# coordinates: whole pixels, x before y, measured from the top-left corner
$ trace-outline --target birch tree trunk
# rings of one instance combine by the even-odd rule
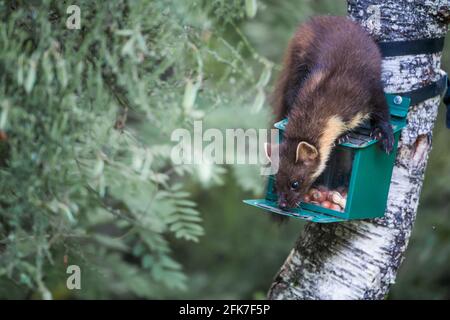
[[[268,299],[383,299],[388,292],[390,285],[394,283],[398,269],[402,261],[416,216],[418,202],[431,145],[432,131],[437,114],[440,97],[436,97],[410,107],[407,126],[402,133],[392,178],[386,213],[384,218],[374,220],[327,224],[308,223],[298,241],[276,276],[268,294]],[[448,0],[348,0],[348,14],[368,30],[377,41],[395,41],[442,37],[446,34],[450,11]],[[419,88],[439,79],[444,73],[441,69],[441,53],[426,55],[412,55],[384,58],[382,77],[386,92],[391,93],[405,92]]]

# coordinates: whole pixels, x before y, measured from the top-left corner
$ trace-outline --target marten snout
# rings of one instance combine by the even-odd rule
[[[279,195],[279,199],[278,203],[280,208],[283,209],[287,209],[288,207],[288,203],[286,198],[286,194],[284,193],[280,193]]]
[[[278,195],[278,206],[282,209],[287,209],[296,208],[299,204],[302,198],[298,193],[290,192],[280,192]]]

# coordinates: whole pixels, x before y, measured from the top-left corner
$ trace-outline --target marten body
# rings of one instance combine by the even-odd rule
[[[276,188],[278,193],[280,208],[296,207],[305,193],[323,171],[331,151],[337,139],[359,126],[366,120],[370,120],[375,136],[379,138],[381,147],[388,153],[392,150],[394,139],[392,129],[389,123],[389,112],[381,82],[381,57],[378,47],[366,32],[358,25],[347,18],[326,16],[313,18],[299,27],[290,43],[285,57],[283,69],[277,83],[274,105],[275,116],[277,121],[287,117],[288,121],[284,135],[283,141],[279,147],[279,170],[276,176]]]

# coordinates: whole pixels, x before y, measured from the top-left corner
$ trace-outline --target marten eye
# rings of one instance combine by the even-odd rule
[[[300,185],[298,181],[294,181],[290,184],[292,185],[290,186],[292,190],[296,190],[298,189]]]

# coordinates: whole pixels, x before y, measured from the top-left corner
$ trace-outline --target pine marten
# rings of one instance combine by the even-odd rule
[[[390,116],[381,81],[381,55],[376,44],[360,25],[344,17],[323,16],[313,18],[299,27],[289,44],[285,57],[283,69],[277,82],[274,98],[274,109],[276,122],[286,117],[288,121],[281,145],[271,147],[267,146],[266,153],[270,159],[271,149],[279,152],[279,166],[275,185],[279,200],[278,204],[281,209],[296,207],[312,184],[324,170],[331,151],[337,140],[369,119],[372,129],[372,136],[377,138],[382,149],[387,153],[392,152],[394,141],[393,131],[389,122]]]

